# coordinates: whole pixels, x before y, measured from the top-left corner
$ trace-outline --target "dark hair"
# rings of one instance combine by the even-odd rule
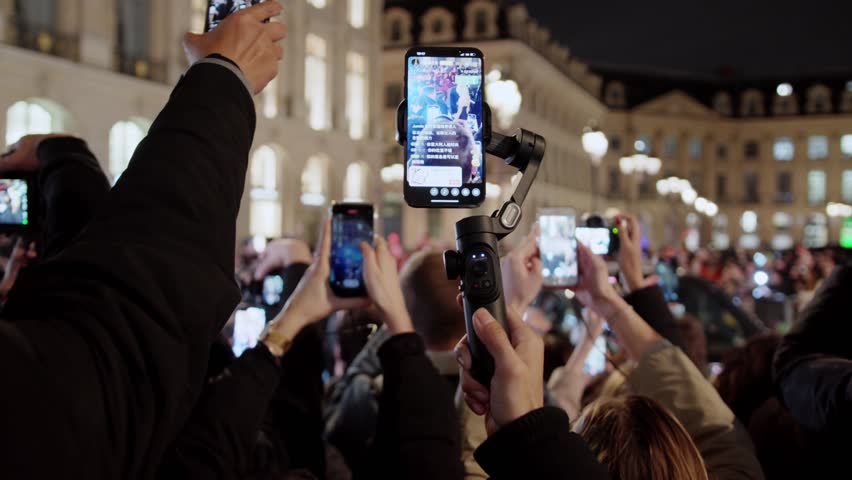
[[[442,350],[450,349],[464,334],[464,313],[456,298],[459,284],[457,280],[451,281],[446,278],[442,253],[430,251],[420,251],[411,256],[403,267],[400,276],[400,282],[405,301],[415,329],[423,338],[429,349]]]
[[[708,369],[707,346],[707,341],[703,324],[699,319],[687,313],[685,313],[682,317],[676,320],[676,325],[683,341],[684,352],[702,374],[707,374]]]
[[[601,463],[607,466],[611,478],[622,480],[707,480],[708,476],[701,455],[685,429],[672,414],[654,400],[637,394],[593,403],[578,420],[575,430],[586,441]]]
[[[567,335],[556,330],[552,330],[544,335],[544,381],[547,382],[555,369],[564,366],[574,350],[575,349]]]
[[[775,395],[775,389],[772,379],[772,363],[775,352],[782,338],[773,332],[754,336],[748,340],[744,346],[735,348],[726,352],[723,356],[724,369],[716,380],[716,387],[721,397],[744,425],[748,425],[753,412],[768,399]]]

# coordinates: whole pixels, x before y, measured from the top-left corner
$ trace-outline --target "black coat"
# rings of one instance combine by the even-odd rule
[[[5,478],[51,478],[128,479],[153,477],[165,450],[185,423],[201,390],[210,345],[240,298],[233,276],[235,226],[255,124],[254,102],[240,79],[220,65],[198,64],[187,72],[136,151],[129,166],[83,233],[61,253],[23,272],[10,296],[0,324],[0,426],[0,470]]]

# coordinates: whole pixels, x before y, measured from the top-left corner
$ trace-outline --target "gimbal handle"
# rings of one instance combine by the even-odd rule
[[[486,146],[486,153],[504,159],[508,165],[520,171],[522,176],[510,198],[490,216],[472,216],[461,220],[455,224],[457,250],[444,252],[444,261],[448,280],[461,279],[460,289],[463,295],[465,323],[472,360],[471,374],[482,385],[488,387],[495,371],[493,359],[476,334],[473,324],[473,314],[480,308],[485,308],[506,330],[506,308],[503,293],[498,242],[516,229],[522,218],[522,206],[536,177],[546,149],[546,142],[543,137],[527,130],[519,129],[510,137],[491,131],[491,111],[488,105],[483,104],[483,136]],[[404,100],[397,110],[397,143],[406,146],[407,106]]]

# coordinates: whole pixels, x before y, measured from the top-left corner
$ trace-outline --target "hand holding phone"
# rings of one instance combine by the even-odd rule
[[[578,280],[578,269],[575,234],[576,224],[576,215],[573,209],[567,208],[559,209],[543,209],[538,212],[538,220],[540,233],[538,242],[542,265],[542,271],[545,286],[551,288],[564,288],[576,285]]]

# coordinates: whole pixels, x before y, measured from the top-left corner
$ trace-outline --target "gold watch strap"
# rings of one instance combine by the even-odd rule
[[[279,358],[286,354],[292,345],[292,340],[284,335],[268,329],[261,335],[260,341],[266,345],[272,355]]]

